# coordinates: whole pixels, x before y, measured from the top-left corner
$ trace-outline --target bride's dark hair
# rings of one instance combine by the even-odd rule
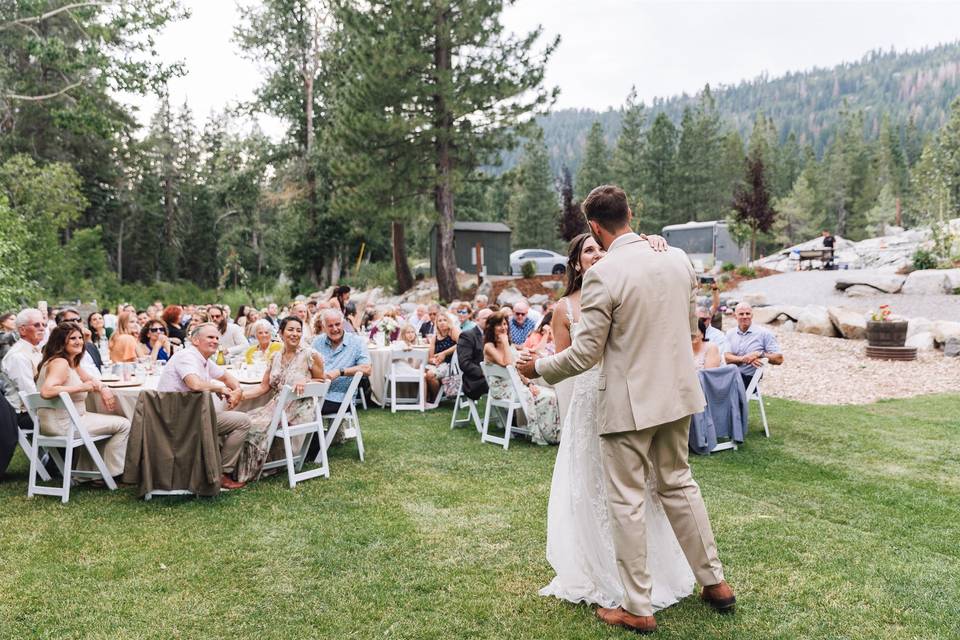
[[[565,297],[581,289],[583,277],[583,273],[579,270],[580,258],[586,240],[593,237],[591,233],[583,233],[572,238],[568,246],[568,255],[565,270],[565,277],[566,283],[565,290],[561,297]]]

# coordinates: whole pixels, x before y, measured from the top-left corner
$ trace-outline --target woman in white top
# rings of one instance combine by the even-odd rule
[[[84,339],[78,324],[65,322],[55,327],[43,349],[43,353],[39,366],[37,385],[41,398],[52,399],[64,392],[69,394],[83,426],[91,436],[111,434],[103,447],[102,457],[111,476],[120,476],[123,472],[130,422],[122,416],[86,412],[85,401],[88,392],[99,392],[108,411],[113,411],[117,404],[110,389],[81,368],[80,361],[84,352]],[[71,428],[70,416],[65,409],[39,409],[38,414],[41,432],[48,435],[65,435]]]

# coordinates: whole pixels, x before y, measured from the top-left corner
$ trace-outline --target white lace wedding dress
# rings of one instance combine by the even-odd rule
[[[605,607],[618,607],[623,601],[623,587],[618,573],[609,517],[599,437],[596,430],[597,387],[600,365],[572,379],[572,394],[564,422],[553,476],[548,508],[547,557],[557,576],[538,593],[576,603],[584,602]],[[693,592],[694,577],[657,496],[653,478],[648,478],[645,503],[645,518],[647,530],[648,566],[652,580],[652,606],[656,610],[668,607]],[[571,319],[571,337],[575,336],[577,324]]]

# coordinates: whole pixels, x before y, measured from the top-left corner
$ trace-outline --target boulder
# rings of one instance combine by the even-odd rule
[[[881,292],[874,288],[867,285],[858,284],[847,287],[844,291],[845,295],[852,297],[872,296],[877,295]]]
[[[933,327],[933,323],[926,318],[918,317],[916,318],[908,319],[908,329],[907,336],[908,340],[912,336],[921,333],[932,333]]]
[[[920,351],[931,351],[935,349],[935,343],[933,335],[931,332],[921,332],[915,334],[907,339],[905,343],[905,347],[913,347]]]
[[[829,337],[835,337],[837,334],[835,327],[826,308],[817,306],[809,306],[804,308],[797,321],[797,331],[807,333]]]
[[[865,339],[866,335],[866,316],[861,312],[839,307],[831,307],[827,309],[830,319],[841,336],[847,339]]]
[[[953,269],[949,269],[943,270],[947,278],[948,293],[953,293],[960,289],[960,268]]]
[[[532,305],[546,305],[551,299],[549,295],[543,294],[536,294],[529,297],[528,302]]]
[[[350,301],[354,303],[357,309],[362,313],[362,310],[369,304],[377,305],[380,301],[383,295],[383,288],[377,287],[368,291],[358,292],[352,292],[351,295]]]
[[[560,280],[549,280],[541,283],[541,286],[556,291],[561,290],[565,287],[565,283]]]
[[[754,307],[767,305],[767,298],[765,293],[758,292],[756,293],[747,293],[742,295],[741,301],[749,304]]]
[[[890,293],[899,293],[907,277],[895,274],[865,274],[862,276],[854,276],[841,278],[836,281],[835,286],[837,290],[846,290],[854,286],[865,286],[873,288],[879,292]]]
[[[796,323],[792,320],[787,320],[782,323],[781,328],[782,331],[791,332],[796,331]]]
[[[487,296],[488,300],[491,295],[493,290],[493,284],[489,279],[485,279],[479,286],[476,292],[476,295],[482,295]]]
[[[960,357],[960,339],[956,338],[951,338],[945,343],[944,348],[944,356],[949,357]]]
[[[948,292],[949,279],[944,270],[934,270],[920,270],[911,272],[907,277],[901,291],[903,294],[914,295],[924,295],[941,294],[952,292],[951,288]]]
[[[497,297],[496,303],[501,306],[508,305],[512,306],[525,299],[525,298],[521,291],[515,287],[508,287],[503,290],[500,293]]]
[[[773,306],[755,307],[753,310],[754,321],[760,324],[771,324],[779,321],[792,320],[797,321],[802,312],[803,308],[790,305],[771,305]]]
[[[960,339],[960,322],[944,321],[933,321],[931,331],[937,343],[945,343],[952,339]]]

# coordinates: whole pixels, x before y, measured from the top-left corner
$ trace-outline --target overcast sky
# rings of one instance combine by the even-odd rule
[[[563,41],[548,65],[547,82],[562,89],[557,107],[585,107],[600,109],[620,105],[633,84],[642,100],[696,92],[707,82],[714,86],[733,83],[765,73],[773,77],[792,71],[856,60],[873,48],[915,49],[960,39],[960,2],[807,2],[770,0],[754,2],[645,2],[637,0],[520,0],[504,14],[506,27],[518,33],[543,25],[545,36],[560,35]],[[188,101],[199,121],[233,101],[248,99],[261,80],[258,66],[241,58],[230,36],[238,18],[234,0],[182,0],[193,11],[191,19],[172,25],[158,38],[159,53],[166,61],[184,60],[188,75],[171,83],[173,104]],[[156,105],[155,99],[132,101],[142,109],[145,122]],[[261,124],[273,136],[282,131],[281,124],[267,120]]]

